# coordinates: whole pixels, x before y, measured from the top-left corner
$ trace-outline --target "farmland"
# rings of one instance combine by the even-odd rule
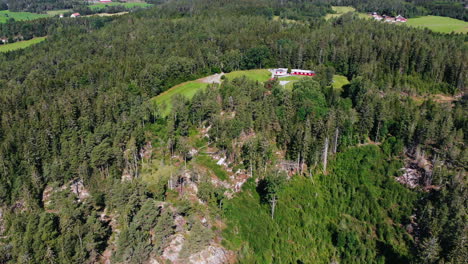
[[[11,17],[12,18],[18,21],[19,20],[31,20],[41,18],[48,17],[51,15],[45,14],[39,14],[27,12],[12,12],[8,10],[3,10],[5,11],[0,11],[0,23],[4,23],[8,21]]]
[[[238,77],[245,76],[250,79],[261,82],[264,82],[271,78],[271,74],[268,70],[264,69],[256,69],[256,70],[236,71],[231,72],[226,74],[226,77],[232,79]]]
[[[425,16],[421,17],[408,19],[407,25],[415,27],[422,27],[427,28],[435,32],[446,33],[453,33],[451,32],[460,33],[468,33],[468,22],[452,18],[447,17],[435,16]]]
[[[107,7],[108,6],[123,6],[126,8],[134,8],[139,7],[143,8],[152,6],[152,4],[142,3],[139,2],[135,3],[120,3],[115,2],[110,3],[100,3],[88,6],[94,10],[103,9]]]
[[[337,13],[333,14],[327,14],[325,17],[326,20],[339,17],[344,14],[349,12],[356,13],[362,18],[368,19],[369,17],[368,15],[364,13],[356,12],[356,10],[354,7],[346,6],[333,6],[332,9]]]
[[[6,52],[15,50],[22,49],[41,42],[45,40],[47,38],[45,37],[40,37],[29,40],[16,42],[14,43],[2,45],[0,45],[0,53],[2,52]]]
[[[166,116],[170,111],[172,107],[171,99],[174,95],[179,94],[184,96],[188,98],[192,98],[199,89],[203,89],[207,87],[208,83],[202,83],[198,81],[189,81],[175,86],[157,96],[153,99],[158,105],[161,109],[162,106],[161,112],[163,116]]]
[[[172,105],[171,99],[174,95],[179,94],[184,96],[188,98],[192,98],[198,90],[206,88],[211,81],[207,81],[203,78],[198,80],[185,82],[175,86],[157,96],[153,99],[158,105],[161,109],[162,116],[166,116],[170,112]],[[231,79],[243,76],[245,76],[250,79],[261,82],[265,82],[271,77],[271,73],[265,69],[258,69],[256,70],[236,71],[226,74],[226,77]]]

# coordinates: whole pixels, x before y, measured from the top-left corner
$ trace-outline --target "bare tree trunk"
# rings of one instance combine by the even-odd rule
[[[277,201],[276,196],[277,195],[274,195],[272,201],[271,199],[272,206],[271,211],[271,215],[272,219],[274,218],[274,214]]]
[[[325,144],[323,154],[323,173],[326,174],[327,167],[327,163],[328,151],[329,139],[327,135],[325,142]]]
[[[339,130],[340,129],[336,128],[335,133],[334,146],[333,153],[336,154],[337,152],[338,140],[339,134]]]

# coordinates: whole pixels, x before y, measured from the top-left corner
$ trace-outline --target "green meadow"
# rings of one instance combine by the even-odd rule
[[[159,107],[164,107],[161,110],[162,115],[165,116],[170,113],[172,106],[171,100],[174,95],[179,94],[191,99],[199,89],[203,89],[207,87],[208,83],[203,83],[196,81],[189,81],[175,86],[157,96],[153,99]]]
[[[344,76],[340,75],[334,75],[333,82],[333,84],[332,84],[335,89],[341,89],[344,85],[349,84],[349,80]]]
[[[29,40],[16,42],[14,43],[2,45],[0,45],[0,52],[6,52],[21,49],[25,48],[43,41],[47,38],[45,37],[40,37]]]
[[[346,6],[332,6],[332,9],[337,13],[333,14],[327,14],[325,17],[326,20],[328,20],[332,18],[336,18],[346,13],[353,12],[351,13],[356,13],[360,16],[359,17],[367,19],[369,18],[369,15],[368,15],[364,13],[356,12],[356,10],[354,7]]]
[[[250,79],[261,82],[264,82],[271,78],[271,74],[268,70],[264,69],[255,69],[255,70],[235,71],[226,74],[226,78],[233,79],[239,77],[245,76]]]
[[[0,11],[0,23],[4,23],[8,21],[11,17],[12,18],[18,21],[19,20],[31,20],[41,18],[48,17],[51,15],[45,14],[39,14],[27,12],[12,12],[8,10],[2,10],[4,11]]]
[[[407,25],[415,27],[422,27],[427,28],[435,32],[446,33],[453,33],[451,32],[460,33],[468,33],[468,22],[452,18],[447,17],[435,16],[425,16],[421,17],[408,19]]]
[[[91,5],[89,7],[94,10],[101,9],[103,9],[108,6],[123,6],[126,8],[130,8],[141,7],[143,8],[152,6],[152,4],[142,3],[121,3],[113,2],[111,3],[99,3]]]

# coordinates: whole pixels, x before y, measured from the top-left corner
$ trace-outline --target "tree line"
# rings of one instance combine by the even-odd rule
[[[105,249],[111,227],[98,217],[104,208],[113,209],[126,217],[120,223],[129,224],[124,236],[137,243],[130,245],[125,241],[118,245],[129,250],[114,258],[121,261],[133,258],[132,252],[148,253],[147,249],[155,243],[148,240],[148,233],[155,228],[165,230],[170,217],[165,211],[154,211],[153,219],[166,219],[143,223],[146,212],[156,207],[146,199],[159,200],[165,199],[139,186],[127,186],[119,183],[123,173],[133,168],[127,157],[136,157],[148,139],[148,126],[163,124],[171,141],[167,143],[179,152],[190,127],[208,121],[212,126],[210,133],[214,145],[228,154],[230,158],[255,172],[261,171],[273,153],[264,139],[255,137],[239,151],[232,143],[243,132],[251,130],[264,133],[286,152],[287,158],[309,166],[323,166],[323,147],[327,144],[330,153],[370,140],[382,143],[394,136],[398,145],[423,148],[454,167],[462,167],[466,164],[465,135],[465,98],[452,108],[428,102],[419,106],[400,94],[419,96],[429,93],[456,93],[465,87],[467,53],[463,37],[436,34],[430,32],[361,20],[350,15],[330,21],[308,17],[299,23],[271,20],[271,6],[263,1],[178,1],[102,23],[97,20],[76,20],[75,24],[55,27],[47,41],[30,48],[0,55],[0,202],[4,209],[6,234],[1,243],[3,261],[37,263],[44,259],[59,263],[82,262],[95,259]],[[273,81],[264,86],[244,80],[227,80],[219,90],[213,88],[195,96],[191,103],[181,98],[174,106],[174,114],[165,121],[148,99],[177,84],[216,72],[277,66],[307,68],[328,74],[317,81],[300,81],[292,91],[286,91]],[[81,178],[95,200],[86,204],[77,203],[76,198],[64,191],[53,208],[46,210],[43,199],[44,190],[51,185],[60,186]],[[341,95],[329,87],[333,71],[347,76],[351,83]],[[236,112],[236,119],[225,120],[217,114],[221,110]],[[443,204],[453,196],[447,195],[443,199],[431,198]],[[437,245],[446,240],[439,231]],[[429,222],[426,226],[431,230],[438,222]],[[216,197],[216,192],[208,192],[207,197]],[[444,184],[451,175],[442,177]],[[267,200],[278,199],[270,194]],[[334,140],[337,129],[339,141]],[[135,199],[130,203],[123,197]],[[126,203],[138,205],[126,207]]]

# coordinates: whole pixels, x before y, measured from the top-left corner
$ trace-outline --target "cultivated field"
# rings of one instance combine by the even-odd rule
[[[40,37],[29,40],[16,42],[14,43],[2,45],[0,45],[0,52],[6,52],[21,49],[25,48],[43,41],[47,38],[45,37]]]
[[[424,17],[414,18],[408,19],[407,25],[417,27],[424,27],[436,32],[447,33],[455,32],[458,33],[468,33],[468,22],[452,18],[447,17],[435,16],[422,16]]]
[[[74,11],[71,9],[63,9],[59,10],[51,10],[47,11],[47,14],[53,16],[59,16],[57,15],[68,13]]]
[[[18,21],[19,20],[31,20],[41,18],[48,17],[51,15],[45,14],[39,14],[27,12],[11,12],[8,10],[3,10],[5,11],[0,11],[0,23],[3,23],[7,22],[10,18],[12,18]]]
[[[271,74],[268,70],[264,69],[256,69],[256,70],[236,71],[231,72],[226,74],[226,78],[232,79],[238,77],[245,76],[250,79],[261,82],[264,82],[271,78]]]
[[[215,75],[203,78],[193,81],[189,81],[175,86],[157,96],[153,100],[159,105],[157,106],[165,108],[161,110],[161,114],[165,116],[170,113],[172,106],[172,102],[171,100],[174,95],[179,94],[191,99],[199,89],[203,89],[207,87],[209,83],[215,82],[219,82],[219,75]],[[261,82],[265,82],[271,77],[271,73],[265,69],[256,70],[236,71],[226,74],[226,77],[232,79],[237,77],[246,76],[247,78]],[[210,78],[215,76],[217,78]]]
[[[90,5],[89,7],[94,10],[106,8],[104,7],[109,6],[123,6],[127,8],[131,8],[140,7],[145,8],[143,7],[148,7],[152,6],[152,4],[142,3],[121,3],[113,2],[111,3],[101,3]]]
[[[172,102],[171,100],[174,95],[179,94],[191,99],[199,89],[205,89],[208,85],[207,83],[203,83],[196,80],[197,81],[191,81],[180,84],[173,87],[157,96],[153,99],[157,104],[160,108],[164,107],[164,109],[160,109],[163,116],[165,116],[170,113],[172,106]]]
[[[332,6],[332,9],[337,13],[333,14],[327,14],[325,17],[326,20],[338,17],[344,14],[349,12],[356,13],[362,18],[369,19],[370,17],[370,16],[364,13],[357,12],[355,8],[354,7],[346,6]]]

